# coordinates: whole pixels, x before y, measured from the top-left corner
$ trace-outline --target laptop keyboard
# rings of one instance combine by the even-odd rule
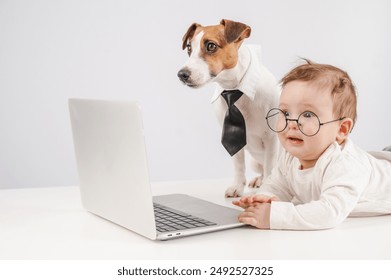
[[[154,207],[156,226],[158,232],[164,232],[195,228],[216,225],[216,223],[211,222],[204,219],[181,212],[156,203],[154,203]]]

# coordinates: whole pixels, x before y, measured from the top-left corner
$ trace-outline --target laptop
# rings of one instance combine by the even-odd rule
[[[75,152],[80,185],[81,198],[83,206],[86,210],[141,235],[153,240],[165,240],[204,233],[240,227],[245,226],[236,219],[241,211],[183,194],[172,194],[153,197],[151,191],[141,109],[136,102],[78,99],[69,99],[69,107]]]

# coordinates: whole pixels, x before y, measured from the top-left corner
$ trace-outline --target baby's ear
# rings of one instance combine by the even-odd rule
[[[353,127],[353,120],[350,118],[344,118],[341,122],[339,130],[337,135],[337,139],[336,139],[339,144],[343,143],[346,139],[350,133]]]

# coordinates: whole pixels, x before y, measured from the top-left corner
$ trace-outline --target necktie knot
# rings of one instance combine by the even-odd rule
[[[228,107],[231,107],[243,94],[243,92],[239,90],[224,90],[222,93],[223,98],[224,98],[227,103]]]

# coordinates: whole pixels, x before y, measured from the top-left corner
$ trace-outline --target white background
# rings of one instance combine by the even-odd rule
[[[67,104],[69,97],[129,100],[138,100],[143,109],[152,181],[180,180],[230,177],[232,172],[230,158],[220,143],[220,129],[215,118],[210,101],[214,88],[213,84],[197,90],[184,87],[175,76],[188,56],[181,49],[182,37],[191,23],[197,22],[203,25],[218,24],[222,18],[240,21],[252,26],[252,34],[247,43],[262,44],[264,63],[278,79],[299,63],[298,57],[305,57],[321,63],[333,64],[347,71],[355,83],[359,94],[358,122],[352,135],[354,141],[366,150],[379,150],[391,144],[390,114],[391,94],[389,83],[391,76],[391,2],[386,0],[326,1],[300,0],[293,1],[273,0],[173,1],[87,0],[0,0],[0,188],[77,185],[77,178]]]

